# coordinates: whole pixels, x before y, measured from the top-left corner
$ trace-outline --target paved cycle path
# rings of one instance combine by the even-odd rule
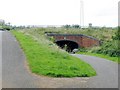
[[[2,31],[0,31],[0,90],[2,89]]]
[[[89,63],[94,67],[97,72],[98,75],[94,77],[89,77],[83,78],[79,77],[71,78],[54,78],[43,76],[39,76],[31,73],[28,68],[26,63],[26,59],[24,54],[17,41],[13,35],[9,32],[5,31],[6,32],[2,32],[2,88],[89,88],[87,87],[92,88],[106,88],[104,87],[111,88],[117,88],[118,86],[117,80],[118,74],[117,76],[118,71],[117,64],[113,62],[99,58],[90,56],[80,55],[75,54],[74,56],[76,56],[84,60]]]
[[[87,87],[92,88],[104,88],[102,87],[106,88],[110,87],[108,88],[118,88],[118,64],[112,61],[111,61],[101,58],[98,57],[85,55],[76,54],[73,56],[75,56],[82,59],[83,60],[88,63],[96,70],[97,74],[98,75],[92,78],[90,78],[90,79],[87,83]]]

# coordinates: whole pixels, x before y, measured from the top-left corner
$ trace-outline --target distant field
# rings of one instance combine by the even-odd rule
[[[34,73],[41,75],[44,75],[56,77],[85,77],[94,76],[96,75],[96,71],[88,64],[81,60],[68,54],[68,53],[63,50],[62,50],[51,41],[49,41],[47,37],[44,34],[44,29],[31,29],[27,30],[23,30],[13,31],[12,32],[20,43],[21,47],[23,50],[26,56],[30,70]]]

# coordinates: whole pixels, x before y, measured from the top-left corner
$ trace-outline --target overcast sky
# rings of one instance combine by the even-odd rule
[[[4,19],[6,22],[10,22],[13,25],[59,25],[72,24],[80,24],[80,0],[0,0],[0,19]],[[84,25],[88,27],[88,23],[92,23],[94,27],[95,26],[111,26],[113,27],[118,25],[118,1],[120,0],[83,0],[84,4]]]

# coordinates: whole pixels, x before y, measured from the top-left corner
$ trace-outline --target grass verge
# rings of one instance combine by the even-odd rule
[[[40,38],[42,38],[39,42],[38,40],[33,38],[32,35],[30,35],[23,33],[19,31],[12,31],[12,32],[19,42],[25,54],[31,71],[34,73],[41,75],[45,75],[55,77],[84,77],[95,76],[96,74],[96,72],[90,65],[79,59],[70,55],[64,51],[58,48],[58,49],[55,48],[58,46],[55,46],[51,44],[48,43],[49,41],[44,44],[45,40],[42,41],[43,37]],[[52,47],[50,46],[52,45]]]
[[[118,57],[111,57],[107,55],[101,54],[92,53],[88,52],[78,52],[78,54],[82,54],[94,56],[102,58],[113,61],[119,63],[120,63],[120,60],[119,62]]]

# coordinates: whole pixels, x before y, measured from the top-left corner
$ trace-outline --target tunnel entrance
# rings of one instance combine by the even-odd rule
[[[72,49],[77,49],[79,46],[76,42],[68,40],[59,40],[61,41],[56,41],[56,44],[63,49],[69,52],[72,52],[74,50]]]

